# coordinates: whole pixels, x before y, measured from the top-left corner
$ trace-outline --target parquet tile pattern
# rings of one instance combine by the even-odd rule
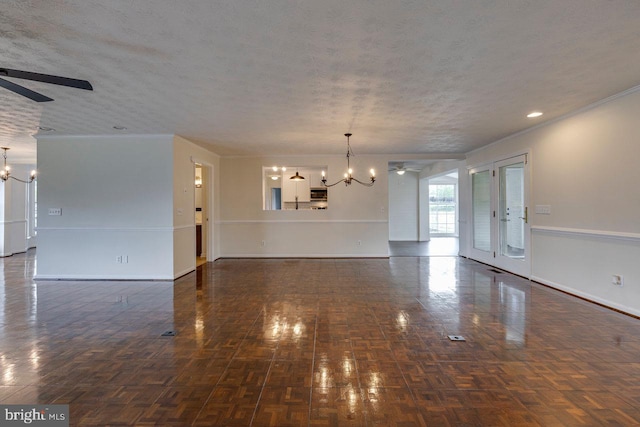
[[[71,425],[78,426],[466,426],[549,426],[640,425],[640,321],[508,274],[497,274],[484,265],[457,257],[328,260],[222,260],[199,267],[197,271],[173,282],[34,281],[35,251],[0,259],[3,280],[0,289],[0,404],[70,404]],[[451,342],[446,336],[464,335],[466,342]],[[169,329],[178,333],[173,337],[160,336]]]

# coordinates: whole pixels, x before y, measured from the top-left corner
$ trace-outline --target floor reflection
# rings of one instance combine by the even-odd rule
[[[501,308],[504,312],[503,321],[506,330],[505,335],[505,341],[512,342],[521,345],[525,345],[525,337],[527,317],[527,304],[525,291],[516,288],[501,282],[498,284],[499,288]]]
[[[173,282],[33,281],[34,251],[1,260],[0,313],[0,403],[70,404],[71,425],[555,425],[624,424],[640,419],[635,377],[640,375],[640,321],[579,300],[467,259],[451,257],[331,260],[224,260],[199,266],[196,271]],[[449,335],[464,335],[466,342],[450,342]],[[160,336],[169,329],[178,333],[171,337]]]

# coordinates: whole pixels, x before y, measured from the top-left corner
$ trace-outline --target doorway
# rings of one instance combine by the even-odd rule
[[[471,198],[471,247],[469,252],[472,258],[528,278],[531,270],[530,251],[530,227],[528,215],[529,193],[529,168],[528,155],[524,154],[470,170]]]
[[[196,162],[195,167],[195,235],[196,237],[195,242],[196,267],[197,267],[207,262],[208,237],[208,211],[209,199],[208,195],[209,181],[209,168]]]
[[[436,237],[445,237],[458,236],[458,170],[434,177],[429,178],[429,196],[428,200],[429,222],[429,235],[431,238]]]

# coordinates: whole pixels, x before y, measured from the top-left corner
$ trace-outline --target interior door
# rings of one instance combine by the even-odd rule
[[[496,196],[497,200],[496,215],[496,226],[497,234],[495,238],[496,265],[506,270],[528,277],[530,273],[530,231],[528,205],[528,188],[529,178],[527,157],[523,155],[495,163],[494,168],[497,176],[495,181],[497,186]]]
[[[526,277],[530,276],[531,265],[530,256],[529,193],[529,176],[527,155],[521,155],[478,168],[469,170],[471,189],[471,232],[470,257],[477,260]]]
[[[471,183],[471,194],[472,198],[471,205],[471,223],[472,227],[471,246],[471,257],[482,262],[490,263],[493,261],[492,236],[492,181],[493,170],[492,165],[474,169],[469,171]]]

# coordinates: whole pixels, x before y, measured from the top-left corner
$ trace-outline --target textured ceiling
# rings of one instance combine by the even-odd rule
[[[38,1],[4,0],[0,13],[0,66],[89,80],[94,86],[93,92],[11,79],[56,100],[39,104],[0,88],[0,143],[14,148],[9,156],[27,159],[35,156],[35,138],[39,126],[54,128],[49,134],[174,133],[207,145],[221,154],[339,154],[345,152],[344,132],[353,132],[351,143],[356,153],[398,154],[463,153],[541,122],[553,118],[640,84],[640,2],[636,0],[557,0],[525,1],[501,0],[450,1],[326,0],[233,0],[227,1],[119,0]],[[546,112],[539,120],[526,119],[525,115],[536,108]],[[118,132],[112,126],[124,126],[128,129]]]

